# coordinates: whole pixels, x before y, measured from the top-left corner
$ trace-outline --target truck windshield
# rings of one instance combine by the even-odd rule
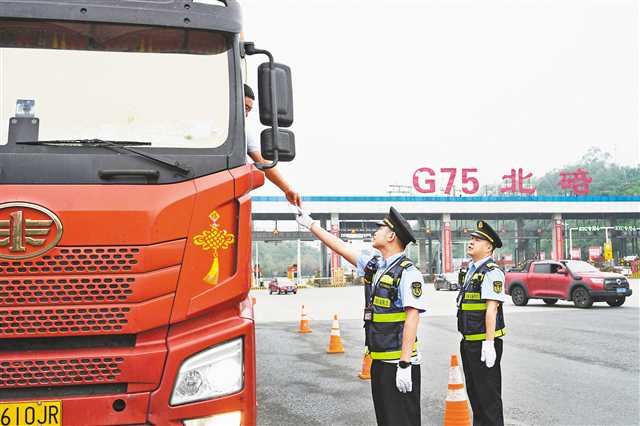
[[[90,139],[149,141],[152,147],[167,148],[214,148],[224,143],[228,135],[230,98],[228,51],[231,45],[230,35],[219,32],[130,25],[110,24],[0,20],[0,145],[8,142],[8,122],[16,113],[16,104],[29,105],[33,99],[33,109],[21,113],[32,114],[39,119],[39,140]]]
[[[595,272],[599,272],[599,270],[587,262],[571,260],[572,261],[566,261],[565,263],[569,270],[575,273],[581,273],[579,272],[586,273]]]

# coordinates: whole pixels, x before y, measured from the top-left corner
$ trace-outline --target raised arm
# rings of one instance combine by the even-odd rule
[[[296,221],[302,226],[308,229],[323,243],[332,250],[344,258],[350,263],[355,266],[357,266],[358,253],[349,245],[336,236],[325,230],[309,215],[302,210],[298,208],[298,212],[296,215]]]
[[[264,170],[265,176],[282,191],[289,202],[297,206],[301,206],[301,197],[299,193],[292,188],[276,166],[272,168]],[[259,151],[252,151],[247,154],[257,163],[270,163],[264,159]]]

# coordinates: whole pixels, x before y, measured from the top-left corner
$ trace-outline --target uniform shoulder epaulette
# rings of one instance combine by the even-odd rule
[[[494,270],[492,269],[500,268],[498,267],[500,266],[493,262],[488,262],[486,265],[489,270]]]
[[[401,262],[399,266],[405,269],[406,269],[413,265],[413,262],[410,260],[406,259]]]

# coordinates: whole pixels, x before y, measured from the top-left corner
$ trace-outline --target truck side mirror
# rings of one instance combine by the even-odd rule
[[[261,136],[261,153],[263,158],[272,161],[276,158],[275,152],[277,149],[277,160],[286,162],[291,161],[295,158],[295,138],[294,133],[286,129],[278,129],[278,147],[276,148],[272,129],[269,128],[262,131]]]
[[[277,63],[273,63],[273,70],[275,78],[277,107],[278,127],[288,127],[292,125],[293,121],[293,101],[291,71],[287,65]],[[258,82],[259,110],[260,122],[266,126],[271,126],[273,114],[272,108],[270,63],[266,62],[260,65],[258,69]]]

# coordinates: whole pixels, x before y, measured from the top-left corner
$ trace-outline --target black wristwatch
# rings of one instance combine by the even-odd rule
[[[410,362],[408,362],[400,360],[398,364],[400,368],[404,369],[410,366],[411,365]]]

